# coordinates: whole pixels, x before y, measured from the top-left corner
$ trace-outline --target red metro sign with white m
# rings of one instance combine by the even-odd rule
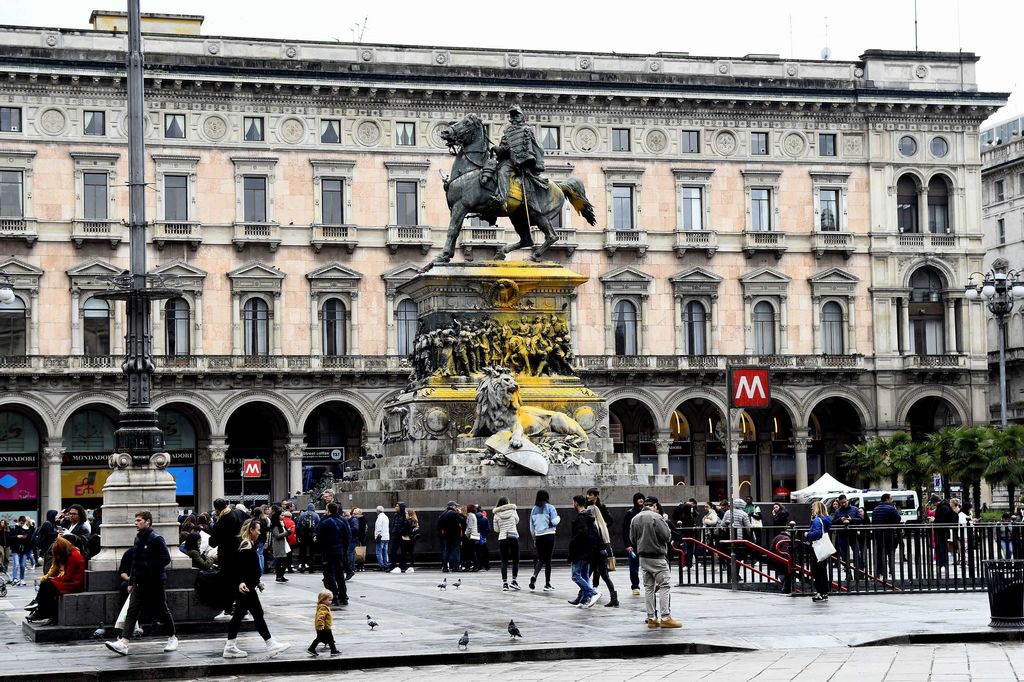
[[[771,402],[769,375],[769,368],[759,367],[729,367],[729,384],[730,406],[734,408],[758,408],[769,407]]]

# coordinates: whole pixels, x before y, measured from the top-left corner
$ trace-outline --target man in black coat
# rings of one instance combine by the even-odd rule
[[[348,522],[341,517],[338,505],[333,502],[327,505],[327,515],[321,522],[317,529],[317,544],[323,559],[323,583],[325,588],[333,593],[333,605],[348,605],[348,600],[345,580],[348,545],[350,541],[350,527]]]
[[[227,580],[229,576],[233,577],[240,541],[241,526],[247,518],[244,512],[236,508],[231,508],[227,500],[219,498],[214,501],[215,515],[215,522],[210,530],[209,545],[217,550],[217,563],[220,576]],[[223,621],[230,620],[230,608],[234,601],[235,590],[231,589],[231,585],[224,584],[224,590],[228,604],[226,611],[216,616],[214,620]]]
[[[129,593],[129,605],[125,622],[120,639],[105,643],[110,650],[123,656],[127,655],[129,642],[143,608],[153,615],[156,621],[166,624],[171,632],[163,651],[170,652],[177,650],[178,646],[173,618],[167,605],[165,592],[166,568],[171,560],[165,539],[152,529],[152,515],[147,509],[136,513],[135,524],[138,532],[135,541],[128,589]]]
[[[599,513],[595,507],[588,507],[586,498],[578,495],[573,498],[574,508],[577,514],[571,525],[571,537],[569,545],[569,558],[572,569],[572,579],[580,589],[576,600],[569,600],[570,604],[576,605],[583,604],[588,607],[594,605],[601,595],[587,580],[590,571],[589,562],[596,548],[603,547],[604,543],[596,524],[595,513]]]
[[[895,569],[894,556],[899,530],[873,529],[872,536],[874,540],[876,559],[876,572],[878,578],[884,579],[887,573],[895,577]],[[900,512],[894,505],[890,493],[883,493],[878,504],[872,512],[872,525],[881,526],[899,526],[902,520]]]
[[[466,520],[459,511],[457,502],[453,500],[448,502],[446,510],[439,517],[437,523],[437,530],[441,544],[441,553],[442,573],[454,572],[459,570],[461,541],[466,529]]]
[[[933,494],[929,500],[936,505],[934,520],[934,524],[955,527],[959,525],[959,515],[952,510],[948,500],[940,499],[938,495]],[[948,544],[950,537],[950,528],[937,528],[934,533],[935,543],[936,563],[938,567],[946,567],[948,563]]]

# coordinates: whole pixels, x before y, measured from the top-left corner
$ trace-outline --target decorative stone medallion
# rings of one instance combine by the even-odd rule
[[[861,67],[856,67],[854,70],[854,77],[857,78],[862,78],[864,75],[864,71]]]
[[[807,145],[803,137],[798,133],[793,132],[786,135],[783,140],[783,149],[786,154],[792,157],[796,157],[800,156],[805,152]]]
[[[289,45],[284,50],[284,54],[286,58],[292,59],[296,58],[298,54],[298,50],[295,46]]]
[[[730,72],[730,64],[727,62],[720,62],[717,68],[718,72],[723,75],[728,75]]]
[[[798,67],[794,64],[789,64],[786,68],[786,72],[788,76],[793,77],[797,76],[798,72]]]
[[[446,52],[439,51],[434,53],[434,62],[439,65],[443,65],[447,64],[449,60],[448,55]]]
[[[40,117],[40,126],[45,133],[52,135],[56,135],[62,132],[66,125],[66,117],[63,112],[57,109],[47,109]]]
[[[220,51],[220,44],[216,42],[209,42],[206,48],[208,53],[212,55],[217,55]]]
[[[203,123],[203,131],[205,136],[212,141],[218,141],[224,138],[227,132],[227,123],[221,116],[215,115],[211,115],[206,117]]]
[[[434,435],[439,435],[445,432],[448,428],[450,420],[448,414],[444,408],[435,406],[428,409],[424,416],[424,425],[428,432]]]
[[[58,36],[55,34],[48,34],[45,39],[46,45],[50,47],[54,47],[58,44],[59,40]]]
[[[588,152],[592,151],[596,148],[599,138],[597,131],[590,127],[581,127],[576,130],[574,137],[577,149],[584,152]]]
[[[661,153],[668,147],[668,139],[666,133],[659,129],[649,131],[646,137],[646,148],[653,153]]]
[[[863,138],[858,135],[844,135],[844,153],[848,156],[861,156],[863,152]]]
[[[726,156],[731,155],[735,152],[737,145],[737,141],[735,135],[730,131],[721,131],[714,137],[714,147],[718,153]]]
[[[376,122],[369,120],[364,120],[357,125],[356,130],[356,137],[359,142],[366,146],[371,146],[377,144],[381,138],[381,131],[380,127]]]
[[[448,123],[437,123],[431,127],[428,138],[433,145],[439,148],[447,148],[447,143],[440,136],[441,131],[448,127]]]
[[[588,56],[580,56],[578,59],[578,68],[582,70],[590,69],[592,62],[591,58]]]
[[[662,67],[662,62],[659,60],[653,60],[649,62],[649,67],[650,71],[655,72],[655,73],[660,71]]]
[[[575,410],[573,417],[576,422],[580,424],[583,429],[588,432],[592,431],[597,424],[597,416],[594,410],[588,406],[581,406]]]
[[[366,48],[368,49],[362,49],[359,54],[361,60],[365,62],[371,61],[373,57],[373,50]]]
[[[289,143],[294,144],[298,143],[303,139],[305,132],[305,127],[299,119],[295,118],[289,118],[282,122],[280,129],[282,138]]]
[[[519,54],[508,54],[506,60],[509,67],[515,68],[519,66],[521,62],[521,58]]]
[[[927,77],[929,72],[928,67],[923,64],[919,64],[914,67],[914,75],[919,79],[923,79]]]

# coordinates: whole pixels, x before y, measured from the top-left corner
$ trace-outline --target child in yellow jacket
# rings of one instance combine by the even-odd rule
[[[328,645],[330,649],[330,655],[337,655],[341,653],[336,646],[332,631],[333,623],[333,616],[330,608],[333,598],[333,593],[328,590],[323,590],[318,593],[318,602],[314,622],[316,637],[307,650],[312,656],[318,656],[316,649],[318,644],[323,643]]]

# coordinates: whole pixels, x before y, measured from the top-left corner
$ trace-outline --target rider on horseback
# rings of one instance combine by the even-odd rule
[[[531,128],[526,124],[524,113],[518,105],[512,105],[508,111],[510,124],[503,134],[498,146],[491,149],[497,161],[497,187],[491,201],[495,212],[501,212],[509,198],[511,178],[513,171],[519,178],[527,203],[533,203],[539,193],[547,191],[549,182],[539,176],[544,170],[544,150],[536,139]]]

